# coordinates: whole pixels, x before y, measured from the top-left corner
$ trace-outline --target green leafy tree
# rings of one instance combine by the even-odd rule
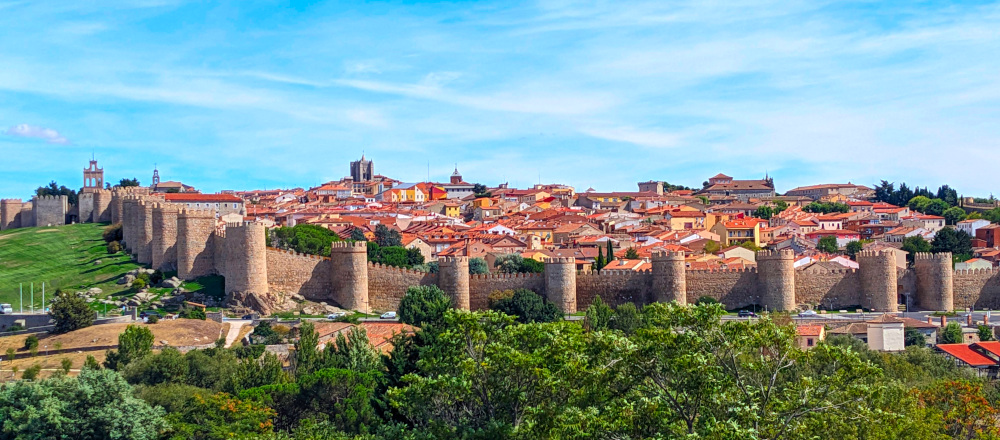
[[[318,348],[319,336],[315,329],[314,323],[309,322],[303,322],[300,328],[299,338],[294,345],[294,357],[293,368],[296,376],[301,376],[314,372],[317,366],[320,358],[320,352]]]
[[[930,245],[932,252],[950,252],[957,257],[961,257],[961,262],[972,257],[972,237],[963,231],[952,228],[944,228],[936,233]]]
[[[530,290],[524,289],[516,289],[510,298],[504,298],[495,302],[491,307],[492,309],[515,317],[517,321],[523,323],[546,322],[558,321],[563,319],[563,313],[552,303],[546,300],[536,293]]]
[[[607,263],[603,254],[603,250],[599,246],[598,250],[598,254],[595,258],[593,265],[593,270],[600,270],[605,267]]]
[[[904,343],[906,347],[913,346],[922,347],[926,346],[926,338],[924,334],[914,327],[906,327],[904,331]]]
[[[496,259],[494,265],[498,272],[503,273],[540,273],[544,272],[544,263],[531,259],[526,259],[518,254],[507,254],[501,256]]]
[[[991,341],[995,340],[992,327],[985,325],[979,325],[977,329],[979,339],[984,342]]]
[[[77,192],[63,185],[58,185],[55,181],[51,181],[47,186],[40,187],[36,189],[35,194],[37,196],[56,196],[63,195],[67,196],[68,205],[77,205]]]
[[[446,311],[452,307],[452,300],[437,286],[430,286],[412,286],[408,288],[398,307],[398,315],[401,322],[419,327],[440,323]]]
[[[41,364],[36,363],[31,366],[25,369],[22,374],[22,380],[32,381],[37,379],[41,371]]]
[[[135,178],[129,179],[124,178],[119,181],[119,183],[117,186],[124,188],[129,187],[136,187],[140,186],[139,180]]]
[[[907,203],[907,207],[912,211],[916,211],[920,212],[925,213],[927,206],[931,203],[931,199],[925,196],[915,196]]]
[[[847,255],[853,259],[857,254],[863,250],[864,245],[861,241],[853,240],[845,244],[845,250]]]
[[[967,218],[966,211],[959,207],[955,206],[942,211],[944,212],[941,214],[945,219],[947,225],[955,225]]]
[[[189,371],[189,365],[183,354],[173,347],[168,347],[157,354],[149,355],[135,360],[127,365],[121,373],[129,383],[136,385],[156,385],[164,383],[182,383],[187,379]]]
[[[85,360],[84,364],[82,368],[85,369],[100,369],[101,366],[93,355],[88,355]]]
[[[54,333],[64,333],[93,325],[96,315],[82,296],[67,292],[57,290],[55,296],[51,302],[49,313],[54,323]]]
[[[398,230],[392,229],[383,224],[377,224],[375,231],[375,242],[381,247],[397,247],[402,246],[402,235]]]
[[[916,253],[925,253],[931,251],[931,244],[928,242],[922,236],[916,235],[914,236],[903,238],[903,243],[901,249],[908,252],[907,257],[908,261],[912,263]]]
[[[274,426],[273,420],[276,415],[274,410],[251,400],[242,400],[225,393],[206,394],[198,393],[187,400],[181,411],[170,413],[166,419],[170,423],[169,438],[192,438],[212,440],[239,438],[256,438],[273,432]]]
[[[714,254],[718,253],[721,249],[720,244],[714,240],[710,240],[705,244],[704,249],[705,253],[710,254]]]
[[[291,227],[283,227],[275,228],[269,231],[270,246],[306,254],[326,256],[330,255],[332,243],[341,241],[336,233],[322,226],[302,223]]]
[[[108,350],[104,364],[106,368],[117,371],[121,371],[130,363],[146,356],[151,353],[154,337],[149,328],[142,326],[134,325],[130,325],[118,336],[118,350]]]
[[[624,255],[624,258],[630,260],[636,260],[641,258],[635,248],[631,247],[626,250],[626,251]]]
[[[469,274],[489,274],[489,268],[488,264],[485,259],[479,257],[469,258]]]
[[[639,328],[642,323],[642,315],[634,303],[630,302],[626,302],[616,307],[614,315],[609,324],[609,328],[622,331],[627,335],[631,335]]]
[[[761,205],[756,209],[754,213],[754,217],[760,218],[765,220],[769,220],[773,217],[774,213],[773,209],[769,206],[765,205]]]
[[[614,316],[614,310],[603,301],[600,296],[595,296],[590,306],[587,308],[584,323],[587,328],[592,331],[603,331],[608,329]]]
[[[941,330],[938,339],[940,344],[948,344],[963,343],[964,340],[961,326],[955,322],[950,322]]]
[[[816,248],[821,251],[828,253],[836,253],[840,250],[835,236],[822,236],[818,241]]]
[[[35,335],[29,335],[25,340],[24,344],[24,348],[28,350],[37,349],[39,345],[39,338]]]
[[[160,431],[166,428],[161,409],[152,407],[133,395],[133,389],[117,373],[107,370],[83,369],[77,377],[60,376],[33,383],[19,382],[0,388],[0,428],[3,438],[45,439],[73,438],[82,440],[121,439],[151,440],[159,437]]]
[[[360,228],[355,227],[351,232],[350,239],[354,241],[367,241],[367,239],[365,235],[363,230]]]

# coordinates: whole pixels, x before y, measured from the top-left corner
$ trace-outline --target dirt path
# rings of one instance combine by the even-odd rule
[[[230,320],[232,321],[225,321],[230,324],[228,332],[226,336],[226,340],[225,347],[230,347],[238,340],[241,330],[244,325],[249,325],[252,321],[244,320]]]

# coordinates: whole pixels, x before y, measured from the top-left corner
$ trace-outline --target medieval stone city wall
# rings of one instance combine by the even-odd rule
[[[65,224],[66,216],[68,209],[68,196],[62,195],[57,196],[36,196],[33,200],[34,220],[33,225],[38,226],[56,226]]]
[[[600,296],[603,302],[613,307],[620,305],[627,302],[632,302],[638,305],[648,304],[651,300],[651,287],[654,275],[649,271],[610,270],[596,271],[585,270],[578,273],[576,279],[576,310],[585,310],[593,301],[595,297]]]
[[[329,278],[332,273],[330,258],[304,254],[283,250],[268,248],[266,254],[269,288],[271,292],[292,293],[297,293],[307,298],[319,301],[329,301],[331,284]]]
[[[745,307],[754,304],[759,304],[757,297],[758,274],[756,268],[718,271],[698,270],[690,270],[686,271],[687,301],[691,305],[704,296],[713,298],[731,308]]]
[[[428,273],[370,263],[367,265],[368,271],[368,294],[370,301],[368,311],[375,311],[396,310],[408,287],[422,285],[438,285],[439,274]],[[334,277],[339,276],[334,273]]]
[[[488,308],[489,295],[495,291],[501,291],[521,289],[527,289],[545,296],[545,279],[544,274],[533,273],[511,274],[492,273],[490,274],[478,274],[470,275],[470,309],[475,310],[483,310]]]
[[[992,269],[960,270],[953,272],[954,309],[962,309],[972,307],[979,309],[983,308],[1000,309],[1000,269]]]
[[[21,211],[24,204],[21,199],[2,199],[0,202],[0,230],[8,230],[22,227],[21,215]]]
[[[86,190],[78,194],[76,210],[77,212],[77,221],[81,223],[87,223],[91,222],[94,210],[95,194],[92,192]]]
[[[861,294],[860,277],[858,270],[849,268],[832,270],[816,267],[800,271],[796,274],[795,283],[796,301],[800,304],[807,304],[828,309],[851,307],[857,307],[861,305]]]

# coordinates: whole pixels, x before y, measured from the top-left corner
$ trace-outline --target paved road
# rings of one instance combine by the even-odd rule
[[[252,321],[246,320],[227,320],[226,322],[230,323],[230,327],[228,332],[226,336],[226,340],[225,347],[230,347],[236,342],[241,330],[244,325],[250,325]]]

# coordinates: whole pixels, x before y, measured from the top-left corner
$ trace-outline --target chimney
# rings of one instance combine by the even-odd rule
[[[946,326],[947,324],[947,317],[945,316],[941,316],[940,319],[940,325],[942,328]]]
[[[929,316],[926,319],[927,323],[929,324],[933,324],[933,317]]]
[[[971,327],[972,325],[973,327],[973,318],[972,313],[969,313],[967,316],[967,325]]]

